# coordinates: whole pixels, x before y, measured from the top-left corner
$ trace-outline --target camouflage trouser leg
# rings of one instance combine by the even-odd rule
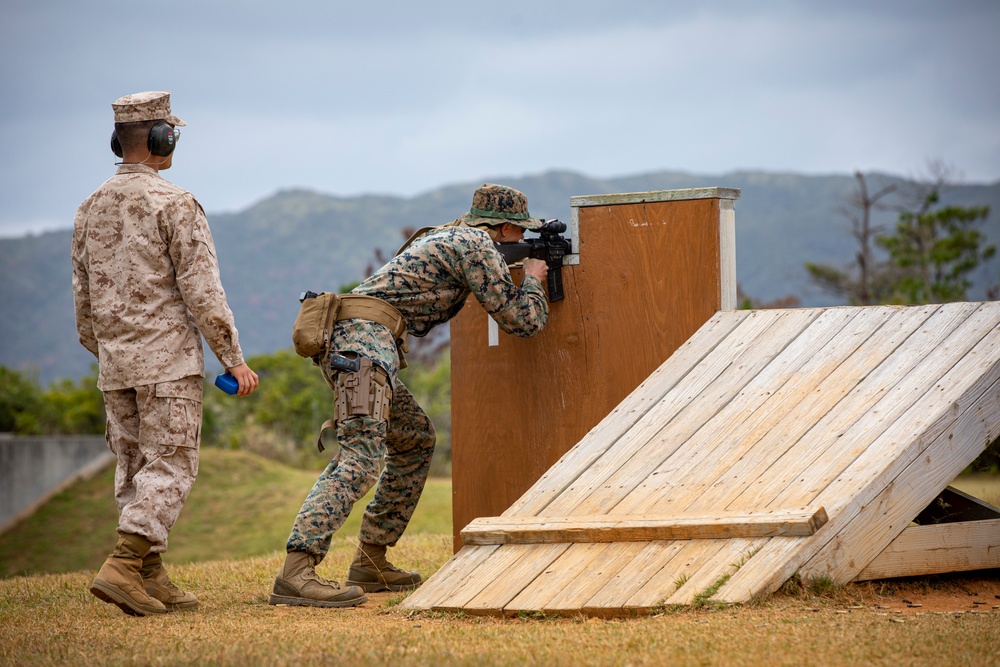
[[[375,483],[378,477],[379,462],[383,452],[387,426],[385,421],[376,421],[367,417],[354,417],[339,423],[337,431],[340,450],[338,458],[331,462],[317,480],[304,502],[296,518],[286,545],[286,551],[306,551],[322,558],[327,553],[333,535],[347,519],[355,502],[365,495]]]
[[[186,378],[177,381],[104,392],[107,421],[106,439],[117,460],[115,479],[115,499],[119,514],[118,532],[142,535],[153,543],[152,552],[160,553],[166,550],[168,534],[178,517],[197,476],[201,418],[201,378]]]
[[[359,539],[364,543],[393,546],[402,535],[411,517],[422,492],[428,473],[436,439],[433,424],[404,385],[397,380],[393,395],[385,453],[385,467],[377,484],[373,500],[367,506],[359,533]]]

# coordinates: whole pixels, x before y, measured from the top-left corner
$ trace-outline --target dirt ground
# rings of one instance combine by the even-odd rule
[[[987,613],[1000,615],[1000,570],[982,570],[969,573],[958,573],[903,579],[881,580],[848,584],[831,594],[832,599],[843,604],[845,609],[861,607],[867,609],[874,608],[887,613],[909,615],[931,613]],[[776,595],[775,602],[789,592],[785,590]]]

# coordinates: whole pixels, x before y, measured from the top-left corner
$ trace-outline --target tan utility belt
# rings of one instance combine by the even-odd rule
[[[393,306],[384,300],[366,295],[346,294],[339,296],[340,302],[336,320],[363,319],[383,325],[391,331],[394,338],[405,352],[406,326],[405,317]]]

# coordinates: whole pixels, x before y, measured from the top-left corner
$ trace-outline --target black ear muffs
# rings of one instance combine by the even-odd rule
[[[174,151],[176,144],[176,138],[175,129],[165,122],[161,122],[154,124],[150,131],[147,143],[148,148],[151,154],[160,157],[167,157]]]
[[[169,156],[176,147],[176,131],[168,124],[164,122],[158,122],[152,127],[149,134],[147,142],[147,147],[151,154],[156,156],[163,157]],[[123,150],[117,135],[117,131],[113,131],[110,142],[111,149],[118,158],[123,158]]]
[[[110,141],[111,149],[115,155],[119,158],[123,158],[123,150],[119,140],[117,134],[116,130],[113,130]]]

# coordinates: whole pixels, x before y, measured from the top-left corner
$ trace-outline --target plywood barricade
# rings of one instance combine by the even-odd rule
[[[526,340],[500,333],[498,345],[489,346],[488,316],[473,298],[451,323],[453,475],[453,516],[455,551],[461,547],[460,530],[475,518],[499,515],[717,311],[736,307],[735,260],[735,189],[703,188],[626,194],[572,197],[570,231],[574,249],[563,270],[565,300],[551,304],[549,322],[542,334]],[[515,282],[521,280],[520,270],[514,270]]]
[[[1000,509],[947,486],[1000,434],[1000,302],[718,312],[502,514],[470,523],[468,544],[404,602],[401,607],[515,615],[527,612],[627,615],[700,600],[741,603],[772,592],[795,574],[805,581],[828,577],[835,582],[1000,567]]]

